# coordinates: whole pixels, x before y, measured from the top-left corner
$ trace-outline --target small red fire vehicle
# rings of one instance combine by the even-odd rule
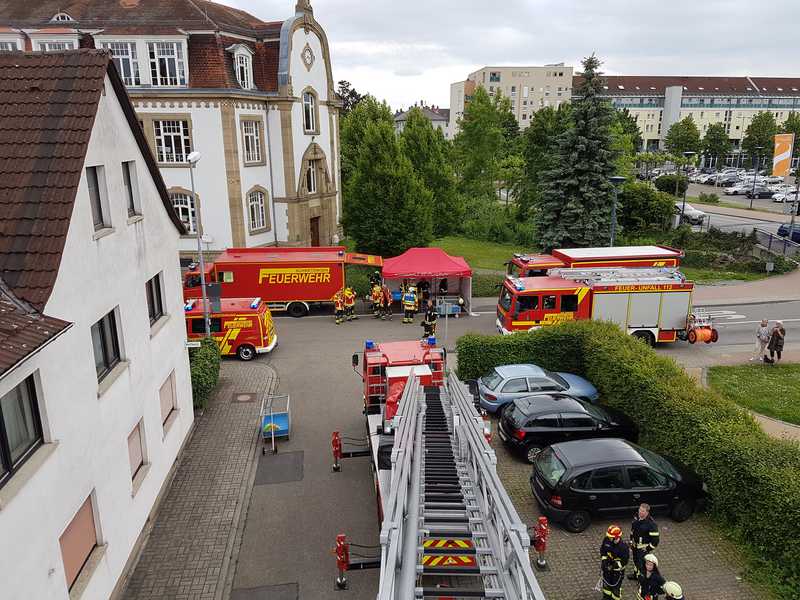
[[[226,298],[220,300],[217,307],[211,301],[210,322],[211,337],[219,344],[222,355],[235,355],[242,360],[251,360],[258,354],[267,353],[273,350],[277,343],[277,338],[271,313],[266,303],[260,298]],[[196,340],[205,337],[204,311],[202,299],[189,299],[184,306],[188,340]]]

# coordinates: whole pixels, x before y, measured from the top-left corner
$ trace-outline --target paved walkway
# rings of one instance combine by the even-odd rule
[[[237,532],[247,495],[255,451],[254,445],[258,440],[256,425],[260,404],[257,397],[260,392],[270,391],[276,379],[266,357],[252,363],[224,360],[216,392],[204,414],[196,418],[194,433],[181,456],[174,480],[158,512],[138,562],[129,580],[123,597],[127,600],[186,599],[219,600],[225,596],[225,584],[229,571]]]
[[[693,301],[696,306],[732,305],[741,304],[759,304],[767,301],[782,302],[800,299],[800,268],[785,275],[778,275],[759,280],[725,285],[697,285],[693,295]]]
[[[710,214],[716,214],[741,217],[749,219],[754,219],[782,223],[788,219],[789,217],[781,212],[774,211],[752,210],[745,208],[732,208],[709,204],[702,204],[703,211]],[[701,204],[696,202],[694,204]]]

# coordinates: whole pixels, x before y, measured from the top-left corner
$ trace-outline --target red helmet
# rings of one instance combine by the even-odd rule
[[[546,516],[540,516],[538,519],[538,523],[541,525],[548,525],[548,520]]]
[[[622,533],[621,529],[615,525],[611,525],[607,530],[607,537],[615,539],[619,539],[621,537]]]

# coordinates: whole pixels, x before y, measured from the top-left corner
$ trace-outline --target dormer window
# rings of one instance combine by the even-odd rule
[[[59,12],[51,18],[50,22],[71,22],[75,20],[72,17],[66,13],[62,12]]]
[[[225,49],[233,54],[233,65],[235,74],[237,81],[242,89],[253,89],[253,77],[252,60],[253,52],[246,44],[235,44]]]

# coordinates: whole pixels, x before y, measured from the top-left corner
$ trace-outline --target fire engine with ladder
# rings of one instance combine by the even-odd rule
[[[369,450],[344,451],[338,431],[333,433],[334,471],[341,469],[340,458],[370,456],[374,472],[381,525],[379,554],[371,558],[350,558],[351,544],[343,533],[337,536],[335,551],[339,573],[335,583],[341,590],[347,587],[345,571],[380,567],[377,600],[490,598],[512,600],[541,600],[545,598],[533,572],[529,554],[531,537],[497,475],[495,454],[489,443],[489,435],[484,418],[476,409],[471,394],[455,375],[446,371],[446,350],[436,347],[434,337],[421,341],[377,344],[367,340],[363,354],[364,398]],[[358,366],[360,355],[353,356],[353,367]]]
[[[586,319],[604,320],[616,323],[627,333],[654,345],[658,342],[673,342],[679,339],[694,343],[700,341],[708,343],[716,342],[719,337],[710,317],[704,310],[692,308],[693,281],[689,281],[675,268],[642,268],[608,267],[604,268],[562,268],[549,270],[547,276],[520,278],[506,276],[498,302],[496,326],[501,334],[532,330],[568,321]]]

